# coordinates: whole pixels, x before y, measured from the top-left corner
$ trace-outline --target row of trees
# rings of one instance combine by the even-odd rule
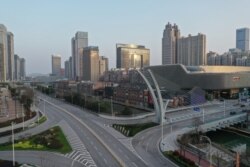
[[[32,102],[33,104],[34,93],[32,89],[27,87],[19,87],[9,86],[9,89],[11,93],[12,98],[15,100],[19,100],[21,104],[23,104],[26,109],[29,110],[31,106]]]
[[[73,94],[64,96],[64,100],[75,105],[77,105],[81,107],[86,108],[95,112],[111,113],[111,104],[108,102],[101,100],[95,98],[90,96],[82,96],[78,93],[71,93]]]
[[[55,92],[54,88],[51,86],[46,87],[44,86],[39,85],[38,84],[37,89],[43,93],[47,94],[48,95],[54,94]]]

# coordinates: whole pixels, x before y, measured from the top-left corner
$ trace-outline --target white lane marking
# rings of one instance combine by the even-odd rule
[[[147,153],[149,143],[147,143],[146,150]]]
[[[138,167],[133,161],[132,164],[136,167]]]
[[[105,163],[106,165],[107,163],[107,161],[104,157],[103,159]]]

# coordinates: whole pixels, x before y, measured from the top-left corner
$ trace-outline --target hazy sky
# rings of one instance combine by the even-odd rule
[[[99,46],[100,55],[108,57],[110,61],[110,67],[115,67],[116,58],[115,43],[131,43],[144,45],[151,50],[151,65],[161,64],[161,40],[164,27],[167,22],[175,23],[180,27],[182,37],[190,34],[195,35],[199,32],[206,34],[207,38],[207,51],[211,50],[222,53],[235,46],[235,32],[237,28],[246,27],[250,27],[250,0],[140,0],[57,0],[3,0],[0,4],[0,23],[4,24],[8,30],[14,33],[15,47],[15,53],[26,59],[26,63],[27,73],[51,73],[51,54],[58,53],[62,55],[63,65],[65,60],[71,55],[71,39],[74,35],[76,31],[87,31],[89,34],[89,45]]]

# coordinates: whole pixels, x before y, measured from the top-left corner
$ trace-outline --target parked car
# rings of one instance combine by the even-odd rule
[[[245,107],[244,103],[243,105],[242,103],[240,107]]]

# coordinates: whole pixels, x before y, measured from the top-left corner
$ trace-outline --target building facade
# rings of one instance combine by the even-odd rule
[[[25,80],[26,76],[26,66],[25,59],[24,58],[20,58],[20,78],[21,80]]]
[[[178,47],[177,54],[177,63],[180,64],[194,66],[201,65],[205,65],[207,64],[206,51],[206,37],[204,34],[200,34],[200,32],[197,36],[193,36],[189,35],[188,37],[182,37],[178,39],[178,44],[177,49]]]
[[[76,75],[76,62],[75,58],[76,60],[75,51],[75,38],[74,36],[71,40],[71,53],[72,51],[71,55],[72,59],[71,64],[71,79],[75,79]]]
[[[98,81],[99,79],[99,48],[94,46],[88,46],[90,47],[85,47],[83,51],[83,77],[82,79],[86,81]]]
[[[8,69],[7,80],[9,80],[10,81],[14,79],[14,72],[15,68],[14,63],[14,37],[13,33],[9,32],[7,34],[8,51]]]
[[[14,57],[15,72],[15,80],[18,81],[21,79],[20,74],[20,60],[19,56],[15,54]]]
[[[67,60],[64,62],[65,72],[65,78],[69,78],[69,71],[70,73],[69,68],[69,60]]]
[[[51,56],[52,60],[52,75],[59,76],[61,76],[61,56],[59,55],[53,55]]]
[[[77,78],[82,77],[82,72],[81,74],[82,70],[79,68],[82,68],[82,61],[80,60],[82,55],[83,55],[83,48],[87,47],[88,45],[88,34],[87,32],[83,32],[77,31],[79,32],[76,32],[73,43],[74,47],[74,48],[73,47],[72,45],[73,50],[74,49],[73,53],[72,57],[73,55],[74,59],[73,57],[74,64],[75,78],[75,79],[79,79]]]
[[[236,48],[241,49],[243,51],[248,51],[249,49],[249,28],[239,28],[241,29],[237,29],[236,32]]]
[[[70,56],[69,59],[69,79],[73,79],[73,73],[72,69],[73,63],[72,56]]]
[[[162,43],[162,64],[176,64],[177,58],[177,52],[178,52],[177,48],[178,44],[178,40],[180,36],[180,30],[179,30],[177,25],[175,24],[172,26],[169,22],[165,27],[163,34]]]
[[[7,42],[7,31],[6,27],[2,24],[0,24],[0,81],[6,81],[7,77],[6,75],[7,73],[7,68],[8,60],[7,62],[8,58],[7,60],[8,55]]]
[[[109,65],[108,58],[104,57],[105,56],[100,56],[99,61],[99,74],[100,76],[104,74],[105,71],[108,71],[109,67]]]
[[[116,66],[118,68],[127,68],[125,69],[134,68],[140,68],[145,67],[150,65],[150,50],[141,45],[125,44],[116,44],[117,63]]]

